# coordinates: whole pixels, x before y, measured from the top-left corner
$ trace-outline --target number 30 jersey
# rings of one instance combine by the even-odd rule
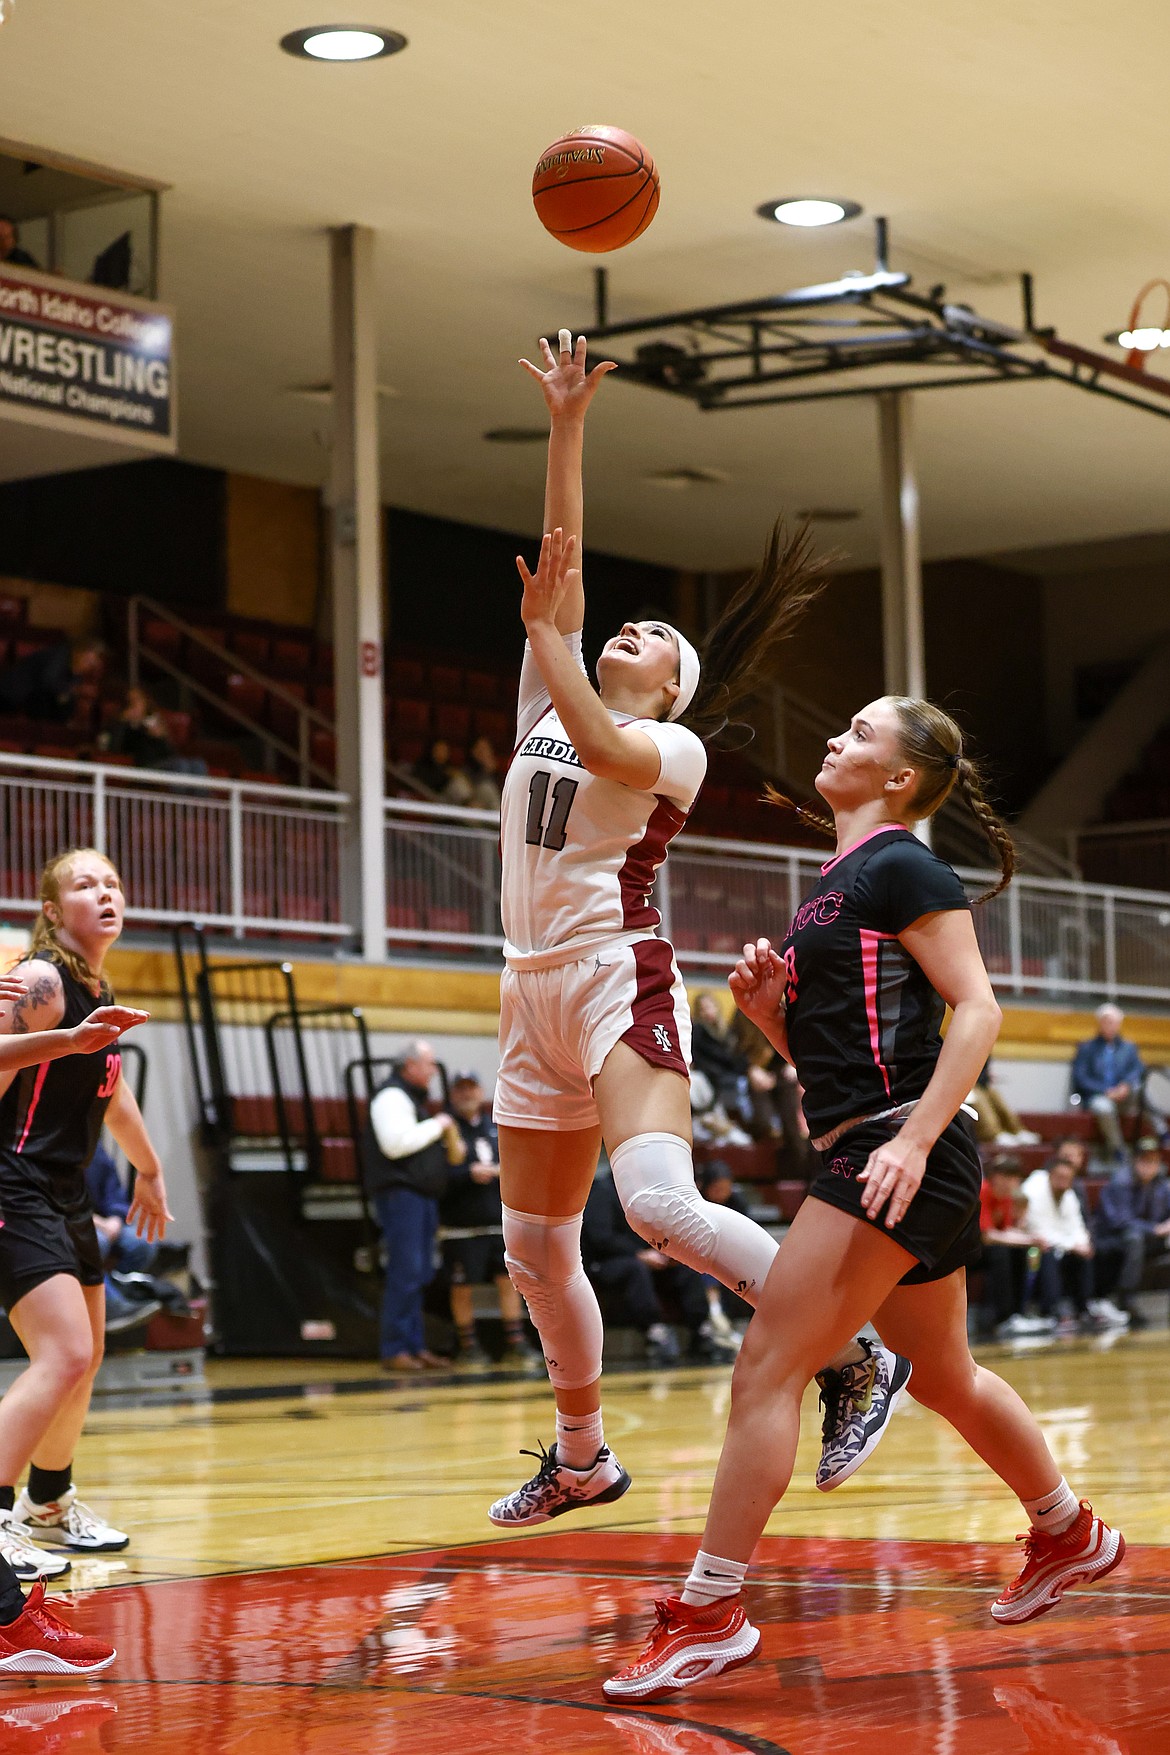
[[[121,1055],[116,1043],[106,1050],[43,1062],[20,1070],[0,1099],[0,1175],[24,1164],[23,1175],[34,1175],[34,1168],[51,1180],[63,1178],[82,1187],[82,1175],[94,1154],[107,1108],[121,1075]],[[54,963],[64,991],[64,1010],[59,1029],[70,1029],[83,1021],[101,1002],[48,952],[35,952],[29,960],[35,966]]]
[[[526,644],[519,693],[516,750],[504,784],[501,809],[502,909],[506,962],[514,969],[542,968],[578,959],[605,942],[653,935],[661,919],[650,898],[655,875],[693,805],[706,772],[706,750],[697,736],[682,725],[611,714],[618,725],[635,724],[660,750],[661,772],[652,792],[588,774],[558,718],[530,650]],[[581,635],[564,637],[570,653],[581,662]]]

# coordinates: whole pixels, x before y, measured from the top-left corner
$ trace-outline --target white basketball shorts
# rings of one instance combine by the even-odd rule
[[[570,1131],[598,1125],[599,1117],[591,1085],[616,1042],[625,1041],[647,1062],[689,1077],[691,1022],[686,994],[669,942],[653,937],[631,943],[604,945],[579,960],[536,970],[505,969],[501,978],[500,1063],[493,1108],[496,1124],[526,1128]]]

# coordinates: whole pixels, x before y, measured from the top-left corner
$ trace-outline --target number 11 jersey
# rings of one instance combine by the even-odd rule
[[[584,768],[552,705],[530,649],[526,644],[518,700],[517,746],[504,784],[501,809],[502,909],[506,962],[516,970],[548,967],[583,957],[603,943],[653,935],[661,916],[650,900],[654,877],[695,801],[706,771],[706,750],[698,737],[682,725],[612,713],[616,725],[634,725],[657,745],[662,769],[652,791],[592,775]],[[581,635],[564,637],[569,652],[581,662]]]

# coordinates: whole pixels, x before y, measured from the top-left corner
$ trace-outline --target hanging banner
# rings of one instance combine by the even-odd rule
[[[173,318],[169,309],[135,297],[0,263],[0,419],[15,419],[144,448],[173,453],[177,440],[174,389]]]

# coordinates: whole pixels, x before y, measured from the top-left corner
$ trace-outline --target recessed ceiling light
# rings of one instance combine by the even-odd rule
[[[758,215],[768,220],[799,227],[812,228],[834,224],[857,217],[862,211],[861,205],[850,200],[804,197],[792,197],[765,202],[756,209]]]
[[[318,25],[290,33],[281,39],[280,46],[288,54],[322,61],[345,62],[364,61],[396,54],[407,46],[407,40],[401,33],[371,26],[339,25]]]

